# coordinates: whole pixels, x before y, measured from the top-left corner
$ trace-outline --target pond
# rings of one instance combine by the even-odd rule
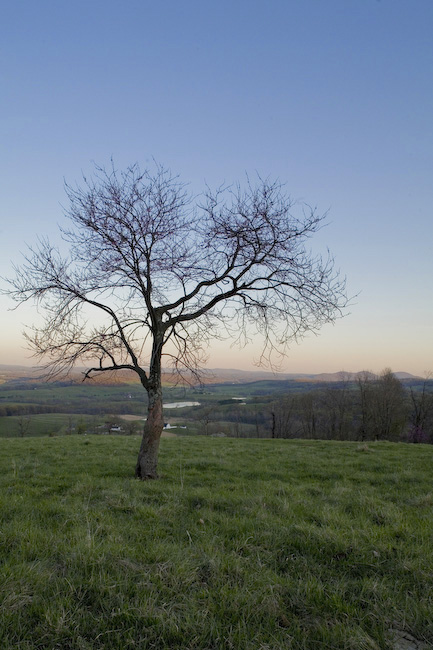
[[[189,407],[194,406],[198,406],[201,404],[198,402],[189,401],[185,401],[183,402],[176,402],[163,404],[163,407],[171,409]]]

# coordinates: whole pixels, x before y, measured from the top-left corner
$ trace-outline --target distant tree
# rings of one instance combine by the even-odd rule
[[[78,434],[82,435],[86,433],[87,431],[87,424],[84,418],[80,418],[77,423],[76,426],[75,432]]]
[[[161,375],[163,358],[178,372],[196,373],[205,358],[205,349],[215,338],[228,337],[242,345],[258,334],[264,343],[258,363],[275,362],[276,354],[284,354],[290,342],[340,317],[347,302],[344,281],[334,269],[333,259],[316,257],[307,248],[308,239],[322,227],[323,217],[306,205],[294,203],[279,183],[259,179],[255,186],[221,188],[214,192],[207,190],[195,208],[185,186],[161,166],[153,174],[134,165],[120,173],[113,169],[97,168],[93,179],[84,178],[82,187],[65,187],[71,204],[66,212],[72,226],[60,229],[71,250],[66,257],[45,238],[29,251],[22,266],[16,267],[9,294],[19,303],[35,300],[46,321],[26,333],[30,346],[52,376],[66,373],[78,362],[87,364],[84,377],[125,369],[135,371],[148,395],[148,411],[136,467],[136,476],[142,479],[157,477],[157,458],[163,422]]]
[[[358,433],[358,437],[362,441],[369,439],[373,439],[374,435],[372,420],[373,416],[373,382],[378,378],[368,371],[363,371],[357,375],[357,384],[359,392],[360,408],[360,421]]]
[[[22,437],[26,436],[29,433],[31,421],[31,418],[28,414],[27,416],[21,415],[18,420],[18,425],[19,435]]]
[[[72,434],[75,428],[75,424],[71,415],[69,415],[68,420],[67,428],[66,429],[66,433],[70,435]]]
[[[352,393],[350,385],[350,376],[346,373],[341,373],[341,378],[337,386],[329,384],[323,392],[322,396],[323,424],[324,434],[326,438],[335,439],[350,439],[353,435]]]
[[[123,424],[123,427],[126,435],[136,435],[140,432],[141,428],[140,422],[136,421],[128,421]]]
[[[402,384],[388,367],[378,377],[367,372],[361,373],[358,379],[358,384],[361,406],[361,422],[359,432],[360,440],[373,439],[398,440],[401,436],[407,420],[407,414],[406,395]]]
[[[376,439],[382,438],[388,440],[396,440],[400,439],[407,421],[407,408],[405,391],[401,382],[388,367],[380,375],[377,389],[376,410],[375,408],[376,422]]]
[[[212,420],[212,417],[215,413],[215,406],[208,406],[201,409],[199,415],[199,420],[201,427],[201,432],[205,435],[209,435],[209,426]]]
[[[299,395],[298,400],[299,416],[301,428],[301,433],[303,438],[317,438],[319,433],[318,428],[318,411],[319,397],[317,391],[311,391]]]
[[[271,438],[293,438],[299,435],[299,424],[297,424],[296,415],[296,401],[294,397],[290,395],[288,395],[271,404],[270,406]]]
[[[411,405],[410,422],[409,441],[414,442],[433,442],[433,396],[431,378],[431,373],[428,373],[420,390],[414,390],[412,386],[410,389],[410,397]]]

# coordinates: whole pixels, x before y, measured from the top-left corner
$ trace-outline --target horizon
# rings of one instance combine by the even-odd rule
[[[245,369],[230,367],[204,367],[199,369],[199,373],[216,373],[221,375],[225,373],[230,374],[237,374],[271,376],[278,380],[279,379],[326,377],[348,376],[353,378],[364,373],[379,377],[381,373],[387,370],[391,370],[392,374],[401,379],[433,379],[427,373],[424,375],[415,375],[402,369],[396,370],[386,367],[378,371],[365,368],[360,370],[352,371],[343,369],[333,372],[282,372],[274,371],[264,368]],[[42,370],[43,366],[20,364],[8,364],[0,363],[0,371],[8,371],[31,370],[36,372],[40,369]],[[77,373],[82,373],[86,368],[86,366],[76,366],[63,374],[58,375],[67,377]],[[112,376],[133,373],[133,370],[106,371]],[[176,369],[168,368],[162,368],[162,375],[172,374],[177,375]],[[98,375],[94,375],[92,379],[102,380],[104,373]]]

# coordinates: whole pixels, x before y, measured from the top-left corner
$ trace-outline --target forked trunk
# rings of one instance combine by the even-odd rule
[[[148,391],[149,402],[147,419],[144,426],[143,436],[135,470],[135,476],[141,480],[154,479],[158,478],[157,468],[160,439],[163,429],[163,423],[162,391],[160,387],[157,389]]]

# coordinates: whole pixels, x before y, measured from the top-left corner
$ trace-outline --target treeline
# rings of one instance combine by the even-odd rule
[[[46,405],[36,404],[21,404],[10,404],[0,405],[0,417],[22,415],[31,415],[49,413],[58,413],[63,411],[60,407]]]
[[[404,441],[418,443],[433,443],[433,383],[426,380],[421,386],[405,388],[402,382],[387,368],[380,376],[375,377],[368,373],[362,373],[355,383],[351,382],[335,387],[331,384],[325,388],[298,395],[289,395],[273,403],[270,410],[270,437],[279,438],[311,438],[366,441],[373,440]]]
[[[124,402],[104,403],[86,403],[82,405],[71,402],[66,402],[61,405],[27,404],[21,403],[0,405],[0,417],[22,415],[31,415],[51,413],[70,413],[86,415],[125,414],[131,414],[142,415],[145,411],[145,407],[141,404],[133,405]]]
[[[329,383],[305,390],[291,391],[277,397],[271,395],[260,396],[241,404],[228,399],[219,401],[217,405],[203,405],[188,411],[188,417],[199,424],[198,432],[207,435],[223,435],[239,437],[327,439],[360,441],[381,440],[433,443],[433,381],[427,380],[404,384],[387,368],[378,377],[369,372],[361,373],[356,381],[348,379],[337,384]]]

